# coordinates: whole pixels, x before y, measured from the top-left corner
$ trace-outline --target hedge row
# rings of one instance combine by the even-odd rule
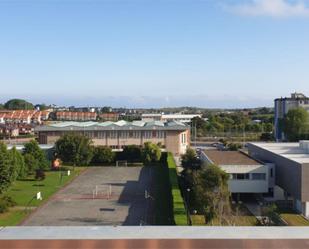
[[[176,164],[174,160],[173,156],[170,152],[168,155],[167,161],[169,170],[169,177],[171,185],[172,191],[173,205],[173,209],[175,225],[188,225],[187,222],[187,216],[184,201],[182,197],[181,192],[179,187],[178,178],[176,170]]]

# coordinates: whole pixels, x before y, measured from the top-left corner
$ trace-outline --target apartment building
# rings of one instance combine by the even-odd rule
[[[228,151],[210,150],[206,150],[201,152],[201,159],[208,164],[214,164],[220,167],[224,171],[230,175],[228,183],[230,193],[237,194],[249,193],[258,194],[272,194],[274,191],[274,178],[275,172],[274,165],[270,163],[263,163],[259,161],[252,158],[246,154],[238,151]]]
[[[275,99],[274,103],[275,111],[275,137],[277,141],[280,141],[285,140],[285,136],[281,126],[281,122],[284,117],[288,112],[289,110],[301,107],[309,111],[309,98],[304,95],[305,94],[299,93],[294,93],[290,95],[292,96],[291,97],[279,98]]]
[[[29,124],[33,123],[40,124],[44,121],[48,120],[50,112],[51,111],[47,111],[27,110],[5,110],[0,113],[0,123],[5,123],[24,124]]]
[[[284,192],[285,199],[293,201],[294,208],[309,218],[309,141],[301,141],[298,143],[249,143],[248,148],[249,154],[254,158],[261,161],[274,164],[276,173],[275,176],[275,184],[281,188]]]
[[[62,111],[60,112],[56,112],[56,119],[60,121],[95,121],[97,118],[97,114],[94,112],[76,112],[66,111]]]
[[[114,122],[119,120],[119,113],[113,112],[109,112],[107,113],[103,113],[99,114],[99,119],[103,121],[114,121]]]
[[[109,146],[114,149],[120,149],[128,145],[136,145],[141,146],[146,142],[159,143],[166,148],[166,150],[171,152],[176,155],[184,154],[190,142],[190,127],[182,123],[173,121],[171,122],[163,122],[159,121],[147,122],[139,121],[127,122],[122,120],[117,122],[110,122],[110,121],[101,123],[97,122],[66,122],[56,123],[44,126],[39,126],[34,129],[38,136],[40,144],[53,144],[63,135],[72,132],[84,135],[92,139],[94,145],[100,145]]]

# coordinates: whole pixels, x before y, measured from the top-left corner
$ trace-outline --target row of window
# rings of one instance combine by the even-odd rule
[[[82,132],[77,132],[88,137],[92,139],[100,139],[109,138],[114,139],[118,138],[118,137],[122,139],[135,138],[142,138],[146,139],[155,138],[160,138],[158,139],[166,138],[166,132],[164,131],[80,131]],[[61,132],[49,132],[49,134],[47,135],[53,136],[57,136],[62,135]]]
[[[235,180],[266,180],[266,174],[264,173],[250,173],[252,174],[247,173],[243,174],[239,173],[235,174],[230,174],[230,179]],[[251,174],[251,178],[250,176]]]

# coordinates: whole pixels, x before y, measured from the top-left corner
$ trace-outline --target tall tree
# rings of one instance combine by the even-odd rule
[[[142,150],[142,160],[146,165],[152,163],[157,162],[160,160],[161,156],[161,150],[159,146],[150,142],[146,142]]]
[[[63,136],[57,141],[55,147],[56,147],[56,151],[59,156],[63,162],[71,164],[74,166],[90,165],[89,164],[93,156],[93,152],[92,141],[88,138],[85,136],[73,133],[71,133]]]
[[[23,152],[26,166],[28,173],[30,174],[34,173],[34,171],[39,169],[43,170],[48,168],[49,166],[46,156],[45,152],[41,149],[40,148],[36,140],[31,140],[31,141],[25,144]]]
[[[190,148],[188,148],[186,152],[186,153],[181,156],[181,161],[182,167],[186,169],[187,168],[195,168],[199,167],[201,163],[199,159],[198,160],[197,155],[194,149]]]
[[[27,170],[25,165],[24,158],[21,153],[17,150],[15,146],[10,150],[11,157],[12,179],[15,180],[18,178],[20,179],[24,178],[27,174]]]
[[[7,149],[6,145],[1,142],[0,143],[0,194],[4,192],[10,185],[12,181],[12,176],[11,159],[10,155]]]
[[[220,224],[224,224],[225,217],[229,216],[231,212],[230,201],[230,193],[228,189],[228,183],[229,175],[222,170],[216,165],[207,165],[204,170],[192,171],[192,181],[193,191],[195,194],[195,198],[199,204],[201,209],[204,213],[206,222],[210,222],[215,218],[217,218]]]
[[[4,104],[5,109],[12,110],[30,110],[34,109],[34,107],[32,103],[25,101],[27,100],[19,99],[12,99],[8,101]]]
[[[296,108],[288,111],[286,115],[283,120],[283,129],[284,133],[289,141],[296,141],[300,139],[302,135],[303,135],[308,132],[308,128],[309,116],[308,112],[303,108]]]

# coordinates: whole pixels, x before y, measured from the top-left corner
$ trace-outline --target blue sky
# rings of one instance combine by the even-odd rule
[[[105,105],[133,107],[193,106],[208,107],[239,107],[272,106],[274,97],[286,96],[296,90],[309,95],[309,1],[285,0],[110,0],[93,1],[53,0],[40,1],[36,0],[0,0],[0,70],[1,102],[13,97],[19,97],[38,102],[83,106],[92,105]]]

